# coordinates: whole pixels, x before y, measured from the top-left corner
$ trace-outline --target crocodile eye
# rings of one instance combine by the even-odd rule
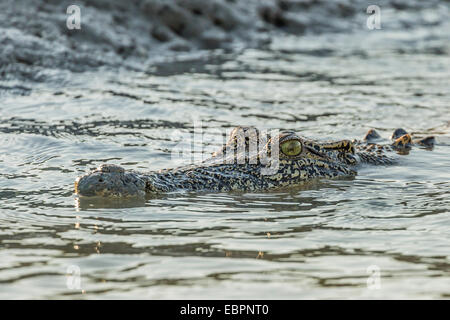
[[[283,142],[281,146],[281,150],[285,155],[290,156],[296,156],[300,154],[302,150],[302,145],[300,141],[298,140],[290,140]]]

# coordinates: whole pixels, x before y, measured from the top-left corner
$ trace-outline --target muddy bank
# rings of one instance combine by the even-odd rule
[[[0,80],[20,80],[45,81],[61,71],[81,72],[102,66],[144,69],[154,62],[167,60],[182,54],[218,49],[233,50],[244,47],[260,47],[268,44],[276,35],[288,33],[298,35],[328,32],[341,33],[365,29],[367,1],[269,0],[139,0],[125,1],[89,0],[68,1],[50,0],[29,1],[25,0],[5,0],[0,3]],[[391,28],[411,28],[411,24],[417,25],[438,24],[448,15],[448,2],[436,1],[405,1],[395,0],[378,3],[388,15],[384,24]],[[73,4],[79,6],[81,15],[81,29],[69,30],[66,24],[68,16],[67,7]]]

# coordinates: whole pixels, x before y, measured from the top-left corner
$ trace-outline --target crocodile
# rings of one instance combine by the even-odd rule
[[[432,136],[417,140],[413,140],[410,134],[403,129],[394,130],[389,143],[379,143],[382,139],[375,129],[370,129],[362,140],[318,141],[306,138],[293,131],[284,131],[270,136],[253,127],[235,127],[226,143],[208,159],[195,164],[145,173],[128,170],[114,164],[102,164],[96,169],[75,179],[75,193],[82,196],[119,197],[135,196],[185,190],[190,191],[210,191],[214,192],[241,191],[260,191],[299,185],[307,181],[318,178],[351,177],[357,175],[357,169],[360,164],[385,165],[394,164],[399,160],[397,154],[405,154],[414,145],[432,149],[435,140]]]

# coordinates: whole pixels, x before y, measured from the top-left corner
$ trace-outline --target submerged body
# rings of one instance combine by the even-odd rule
[[[118,165],[104,164],[95,170],[78,178],[75,183],[75,192],[82,196],[143,196],[148,193],[157,193],[181,190],[194,191],[219,191],[223,192],[236,190],[245,191],[267,190],[295,185],[317,178],[331,178],[357,175],[356,166],[361,163],[383,165],[395,163],[395,151],[406,151],[413,143],[411,136],[402,129],[397,129],[392,136],[393,143],[382,145],[374,143],[381,137],[374,130],[370,130],[362,141],[343,140],[334,142],[318,142],[304,138],[291,131],[281,133],[268,139],[258,129],[251,127],[236,127],[232,132],[226,145],[209,159],[198,164],[146,173],[127,171]],[[429,147],[435,142],[433,136],[414,142]]]

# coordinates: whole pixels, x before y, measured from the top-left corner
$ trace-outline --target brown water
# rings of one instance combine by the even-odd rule
[[[0,298],[136,298],[140,299],[233,298],[277,299],[326,298],[448,298],[450,294],[450,116],[450,57],[446,54],[449,42],[444,28],[412,34],[376,33],[353,35],[330,35],[280,39],[268,50],[247,50],[237,53],[218,52],[154,67],[147,73],[108,69],[82,74],[57,74],[53,81],[40,84],[5,83],[13,89],[1,96],[0,113]],[[399,126],[418,136],[435,135],[437,142],[434,150],[414,149],[394,166],[363,166],[354,179],[315,182],[300,188],[266,193],[179,193],[132,201],[93,201],[78,199],[73,193],[73,182],[77,176],[105,162],[143,171],[180,165],[187,159],[173,158],[171,152],[186,136],[190,136],[200,120],[204,135],[205,153],[215,150],[223,140],[219,134],[237,125],[253,125],[264,128],[293,129],[308,137],[320,139],[360,138],[370,128],[375,128],[386,138]]]

